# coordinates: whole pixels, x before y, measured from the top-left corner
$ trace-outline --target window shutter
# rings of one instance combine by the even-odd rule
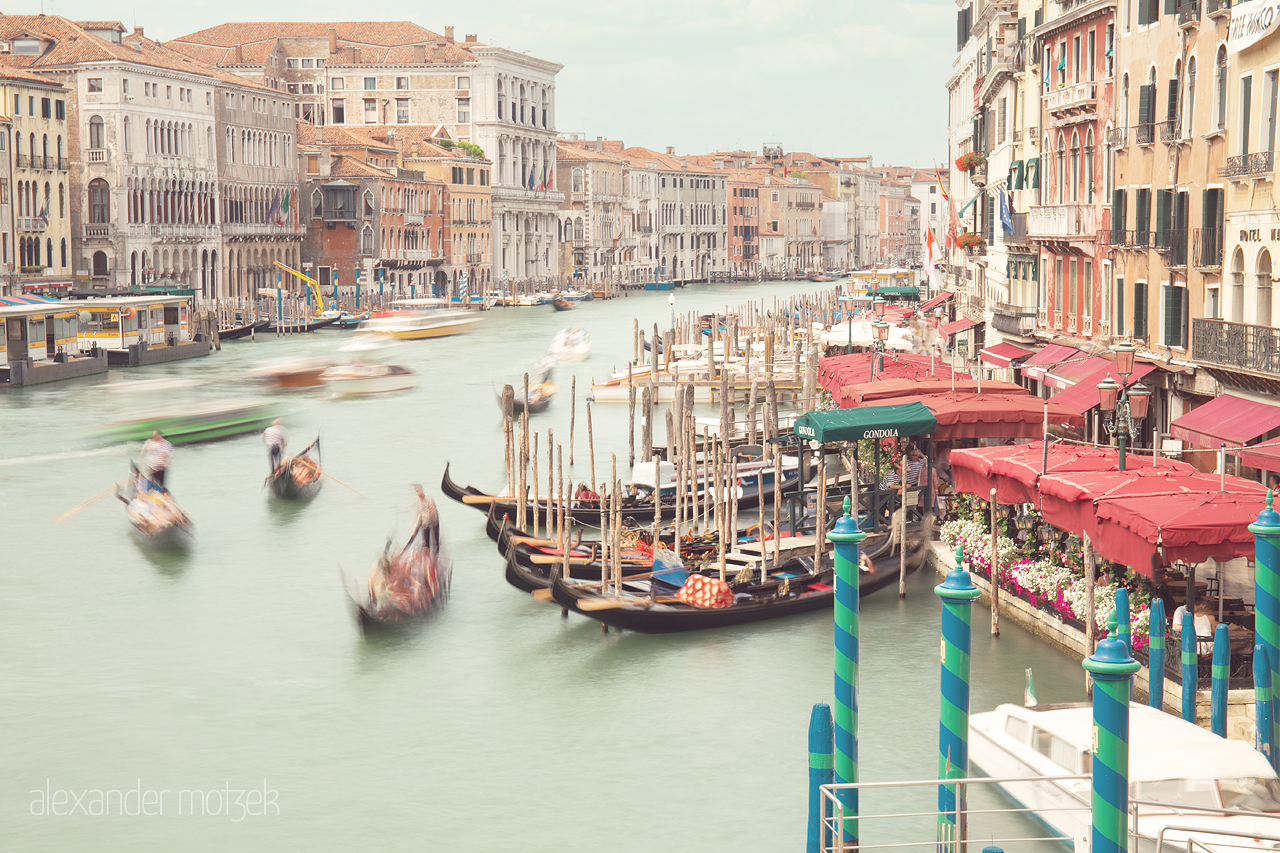
[[[1149,6],[1147,0],[1138,0],[1138,23],[1140,26],[1150,23],[1149,10]],[[963,47],[963,42],[960,46]]]
[[[1179,85],[1178,79],[1171,79],[1168,83],[1167,114],[1166,120],[1170,122],[1176,121],[1177,115],[1177,108]]]
[[[1152,123],[1152,117],[1153,87],[1148,85],[1139,86],[1139,97],[1138,101],[1139,113],[1138,121],[1139,125],[1147,125]]]
[[[1164,288],[1164,319],[1163,342],[1167,347],[1177,345],[1175,338],[1175,329],[1181,313],[1179,307],[1176,303],[1176,294],[1177,288],[1168,284]]]
[[[1038,157],[1027,160],[1027,166],[1029,173],[1029,189],[1039,189],[1039,170],[1040,160]]]
[[[1242,77],[1240,83],[1240,110],[1241,114],[1240,133],[1240,154],[1245,155],[1250,154],[1251,114],[1251,101],[1252,77]]]
[[[1112,213],[1111,217],[1112,229],[1111,241],[1113,245],[1123,245],[1126,227],[1125,220],[1125,191],[1117,189],[1112,192]]]
[[[1119,337],[1124,335],[1125,329],[1124,321],[1125,293],[1124,282],[1123,278],[1117,278],[1115,282],[1115,297],[1116,301],[1114,315],[1115,321],[1114,336]]]
[[[1177,0],[1165,0],[1164,7],[1164,14],[1172,15],[1176,13],[1176,6]]]
[[[1026,17],[1020,17],[1017,22],[1017,38],[1020,42],[1026,35]]]
[[[1183,287],[1178,289],[1180,297],[1180,309],[1179,346],[1184,349],[1188,348],[1189,340],[1188,327],[1189,329],[1189,291]]]

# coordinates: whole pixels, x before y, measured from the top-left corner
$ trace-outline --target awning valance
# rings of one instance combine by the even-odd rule
[[[1033,352],[1008,343],[1000,343],[980,350],[980,360],[1001,367],[1009,367],[1015,362],[1020,362],[1032,356]]]
[[[1101,404],[1097,385],[1109,377],[1118,384],[1123,384],[1114,369],[1115,363],[1103,358],[1101,363],[1088,362],[1094,366],[1090,373],[1080,376],[1077,382],[1066,390],[1052,397],[1051,401],[1059,404],[1080,415]],[[1139,362],[1134,365],[1134,373],[1128,378],[1129,387],[1155,369],[1154,365]]]
[[[1275,429],[1280,428],[1280,407],[1239,397],[1224,394],[1176,419],[1170,424],[1174,437],[1205,447],[1216,448],[1222,444],[1238,446],[1243,445]]]
[[[1036,380],[1044,380],[1047,367],[1069,360],[1081,357],[1085,354],[1074,347],[1050,343],[1022,364],[1023,375]]]
[[[922,304],[918,308],[919,311],[926,311],[931,310],[954,296],[953,291],[945,291],[934,296]]]
[[[943,335],[950,336],[957,334],[980,325],[978,321],[965,318],[941,326],[939,330]]]
[[[922,403],[914,402],[906,405],[874,406],[828,411],[812,411],[796,420],[792,431],[802,440],[814,440],[824,443],[830,442],[917,436],[932,434],[938,425],[935,417]]]

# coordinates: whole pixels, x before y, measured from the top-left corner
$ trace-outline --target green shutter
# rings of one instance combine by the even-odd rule
[[[1116,301],[1114,315],[1114,326],[1113,333],[1116,338],[1124,335],[1125,328],[1124,321],[1125,296],[1124,279],[1118,277],[1115,281],[1115,297]]]
[[[1164,330],[1163,343],[1167,346],[1175,346],[1175,310],[1177,315],[1177,319],[1180,320],[1180,309],[1177,305],[1176,287],[1169,285],[1164,285]]]
[[[1036,158],[1032,158],[1027,161],[1027,167],[1029,175],[1029,189],[1039,189],[1039,172],[1040,158]]]
[[[1139,93],[1138,104],[1139,108],[1138,125],[1147,125],[1153,123],[1152,109],[1154,98],[1154,86],[1148,85],[1143,85],[1139,87]]]
[[[1250,154],[1251,110],[1251,91],[1252,77],[1243,77],[1240,81],[1240,110],[1241,114],[1240,129],[1240,154],[1245,155]]]

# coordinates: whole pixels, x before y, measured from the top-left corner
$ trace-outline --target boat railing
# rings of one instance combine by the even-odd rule
[[[1245,848],[1255,850],[1264,846],[1263,842],[1271,842],[1271,848],[1275,850],[1280,843],[1280,836],[1263,834],[1253,831],[1241,831],[1187,824],[1162,826],[1157,835],[1155,853],[1220,853],[1225,849]],[[1280,830],[1280,820],[1274,814],[1202,807],[1176,807],[1181,817],[1186,811],[1203,812],[1209,815],[1241,815],[1266,817],[1277,821]],[[1171,840],[1165,837],[1170,832],[1188,835],[1185,839]],[[1136,835],[1135,823],[1130,824],[1131,839]],[[1240,838],[1241,843],[1232,843],[1223,839]],[[1198,837],[1197,833],[1212,837],[1212,841]],[[1131,814],[1136,822],[1136,809],[1131,808]],[[1169,804],[1162,804],[1165,809],[1170,809]],[[1147,805],[1162,805],[1157,803],[1143,803]],[[1136,849],[1130,844],[1130,850]]]
[[[866,782],[823,785],[820,789],[822,812],[819,849],[824,853],[852,853],[856,851],[934,848],[939,853],[962,853],[969,839],[1008,850],[1026,850],[1028,844],[1046,844],[1058,849],[1066,839],[1056,834],[1045,834],[1042,815],[1048,812],[1081,812],[1082,804],[1034,809],[1007,805],[1009,801],[996,786],[1007,784],[1089,782],[1091,775],[1070,775],[1001,777],[973,777],[947,780],[947,784],[956,787],[957,812],[943,815],[936,809],[939,779],[884,782]],[[841,794],[858,791],[858,814],[848,814]],[[868,809],[869,801],[883,798],[896,805],[894,810],[880,813]],[[931,806],[912,809],[908,803],[919,801],[921,793]],[[916,789],[915,798],[905,789]]]

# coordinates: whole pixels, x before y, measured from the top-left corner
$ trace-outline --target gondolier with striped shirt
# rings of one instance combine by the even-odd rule
[[[262,440],[269,450],[269,461],[272,471],[276,470],[282,462],[284,449],[287,443],[287,432],[282,425],[281,419],[276,418],[268,428],[263,432]]]
[[[148,471],[149,478],[166,492],[165,479],[166,471],[172,455],[172,445],[163,438],[159,430],[155,430],[149,440],[144,443],[142,450],[142,460]]]

